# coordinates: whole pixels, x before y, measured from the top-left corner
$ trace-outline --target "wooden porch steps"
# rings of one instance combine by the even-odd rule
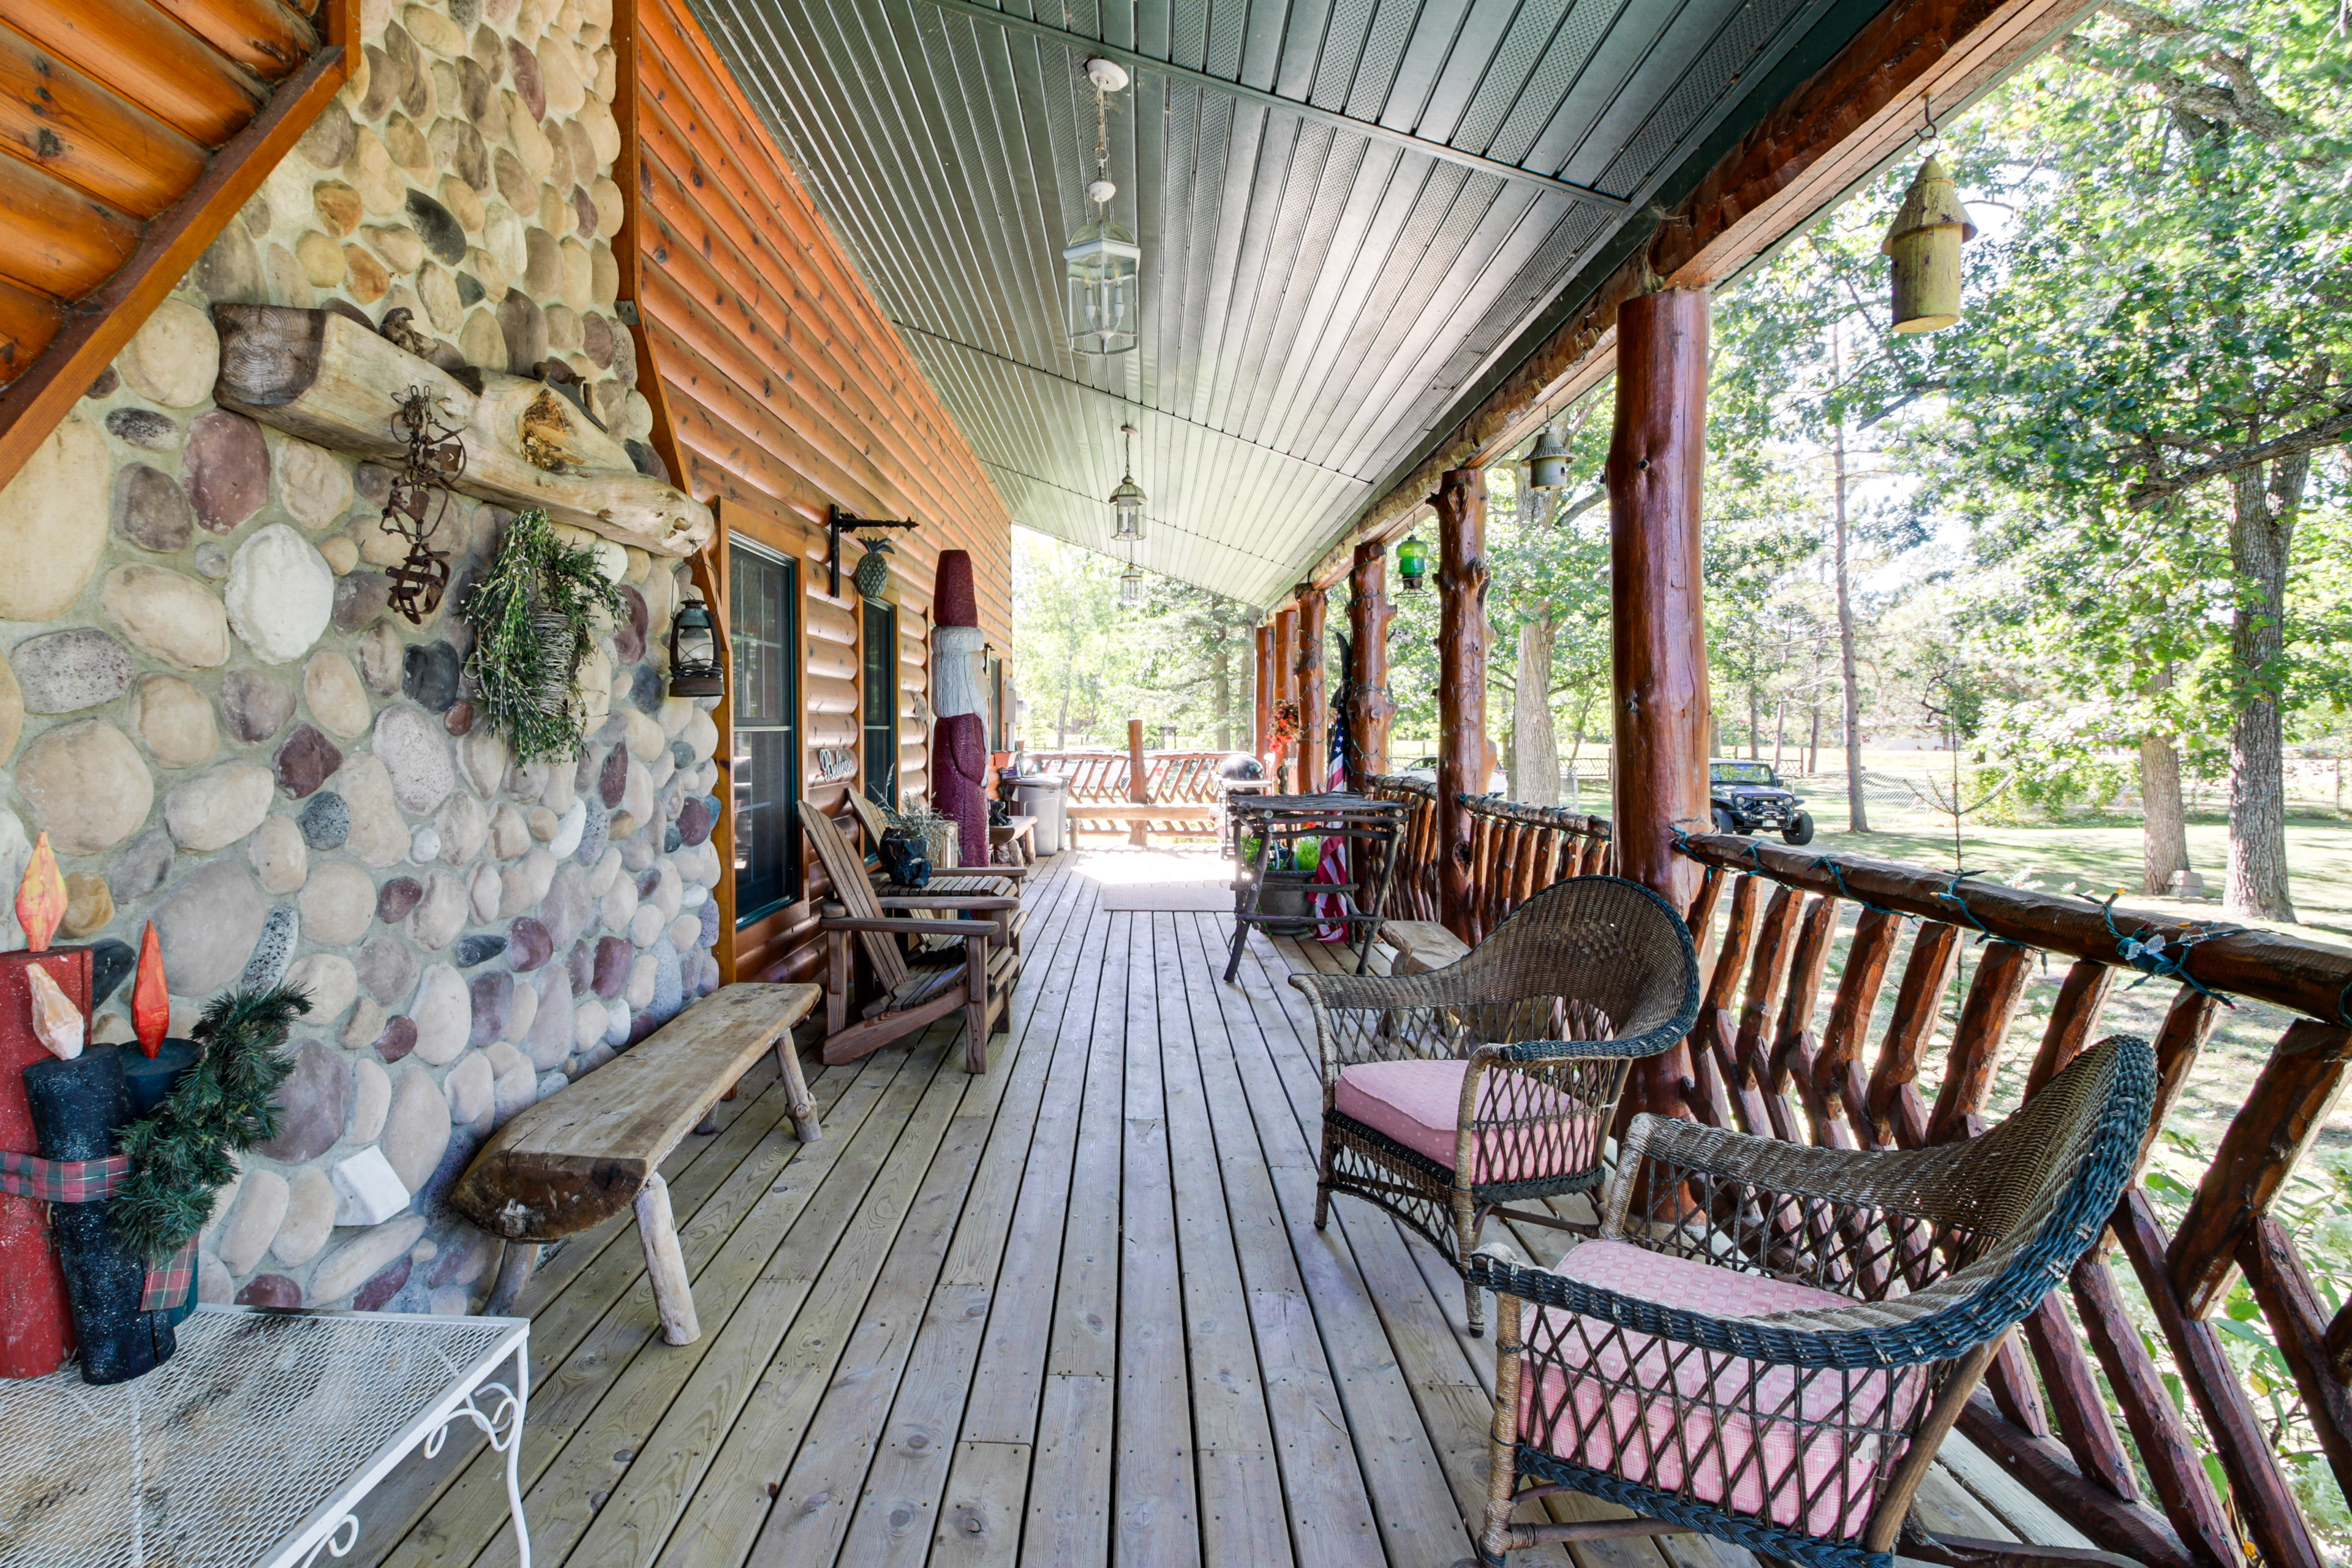
[[[521,1463],[537,1563],[594,1568],[631,1565],[1202,1563],[1252,1568],[1444,1568],[1469,1551],[1461,1519],[1483,1488],[1492,1347],[1462,1332],[1460,1284],[1427,1247],[1369,1208],[1340,1204],[1327,1232],[1312,1229],[1318,1088],[1310,1027],[1285,971],[1339,962],[1322,944],[1252,941],[1236,986],[1217,984],[1225,922],[1215,914],[1105,912],[1076,854],[1041,863],[1031,886],[1030,963],[986,1075],[968,1076],[953,1058],[960,1020],[859,1062],[811,1073],[824,1139],[799,1145],[768,1066],[664,1164],[705,1334],[692,1346],[664,1346],[636,1243],[618,1221],[553,1250],[523,1305],[533,1316],[533,1400]],[[357,1560],[491,1568],[514,1562],[499,1465],[466,1430],[436,1460],[411,1462],[363,1505]],[[1688,1538],[1602,1542],[1526,1556],[1556,1568],[1753,1568],[1744,1552]],[[1927,1493],[1969,1534],[2009,1536],[2035,1522],[2003,1500],[1997,1471],[1980,1493],[1941,1473]],[[1519,1243],[1548,1258],[1559,1242],[1539,1228]]]

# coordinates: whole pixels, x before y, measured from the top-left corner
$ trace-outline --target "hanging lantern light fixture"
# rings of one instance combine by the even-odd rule
[[[669,638],[671,679],[668,689],[673,697],[723,696],[725,689],[714,622],[707,605],[698,596],[688,599],[675,614]]]
[[[1132,444],[1137,432],[1132,426],[1123,424],[1120,428],[1125,444],[1126,459],[1124,476],[1108,499],[1115,517],[1114,540],[1139,543],[1144,538],[1143,510],[1148,498],[1132,478]]]
[[[1143,584],[1141,568],[1130,561],[1119,579],[1118,604],[1122,608],[1135,608],[1141,605]]]
[[[1891,260],[1893,328],[1897,333],[1916,334],[1938,331],[1958,321],[1961,308],[1961,246],[1978,233],[1940,160],[1931,151],[1916,175],[1881,249]],[[1931,119],[1926,139],[1932,143],[1935,132]]]
[[[1569,468],[1572,457],[1570,449],[1553,426],[1547,425],[1540,432],[1529,457],[1530,487],[1538,491],[1553,491],[1565,488],[1569,481]]]
[[[1398,545],[1397,559],[1402,588],[1410,592],[1423,591],[1426,585],[1430,547],[1417,537],[1409,537]]]
[[[1067,336],[1074,351],[1087,354],[1111,354],[1135,348],[1139,313],[1139,247],[1132,232],[1111,221],[1107,205],[1118,191],[1108,176],[1107,96],[1128,86],[1128,72],[1113,61],[1094,58],[1086,62],[1086,73],[1094,89],[1097,121],[1097,178],[1087,185],[1087,197],[1097,205],[1097,219],[1079,229],[1064,250],[1066,283]]]

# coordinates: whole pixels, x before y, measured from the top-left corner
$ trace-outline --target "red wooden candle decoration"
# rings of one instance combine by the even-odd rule
[[[26,940],[27,951],[34,953],[45,953],[68,904],[67,889],[46,830],[37,839],[16,898],[15,910]]]
[[[75,1343],[64,1279],[53,1245],[47,1204],[0,1194],[0,1378],[47,1376],[65,1363]],[[28,971],[39,966],[87,1017],[90,1002],[92,954],[85,946],[0,954],[0,1149],[25,1153],[38,1152],[22,1073],[26,1065],[54,1059],[35,1033]]]
[[[170,1019],[170,1003],[157,934],[152,920],[145,928],[131,1000],[132,1024],[140,1048],[148,1058],[154,1059],[167,1035]]]

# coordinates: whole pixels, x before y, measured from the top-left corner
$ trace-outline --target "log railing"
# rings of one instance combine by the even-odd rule
[[[1145,784],[1150,804],[1222,805],[1225,782],[1218,769],[1234,753],[1213,751],[1194,752],[1154,752],[1146,753]],[[1032,752],[1025,756],[1044,768],[1069,774],[1068,799],[1072,805],[1128,803],[1132,800],[1130,759],[1123,752]]]
[[[2315,1568],[2322,1562],[2266,1427],[2227,1356],[2213,1320],[2242,1269],[2337,1479],[2352,1493],[2352,1306],[2329,1317],[2273,1202],[2313,1142],[2352,1061],[2345,1007],[2352,955],[2274,932],[2197,925],[1853,856],[1817,855],[1731,836],[1696,835],[1679,842],[1707,870],[1689,916],[1701,942],[1719,924],[1701,1014],[1680,1081],[1682,1110],[1703,1122],[1838,1148],[1913,1147],[1970,1135],[1995,1114],[1986,1098],[2004,1060],[2023,1061],[2029,1095],[2100,1034],[2099,1013],[2112,985],[2145,974],[2178,987],[2155,1041],[2162,1080],[2141,1166],[2230,998],[2252,998],[2296,1013],[2223,1134],[2171,1234],[2137,1181],[2096,1247],[2004,1346],[1960,1428],[2015,1478],[2105,1549],[2159,1568]],[[2030,974],[2051,958],[2067,965],[2053,1013],[2038,1041],[2010,1039]],[[1917,1087],[1954,981],[1966,969],[1966,987],[1932,1100]],[[2155,1332],[2146,1338],[2124,1308],[2120,1269],[2137,1279],[2153,1310]],[[1825,996],[1829,960],[1843,946],[1838,981]],[[1849,935],[1840,926],[1844,903],[1858,910]],[[1873,1029],[1890,978],[1895,1002]],[[2185,1412],[2167,1390],[2174,1377],[2188,1399]],[[2203,1458],[2210,1454],[2226,1483],[2218,1487]]]
[[[1480,941],[1526,898],[1564,878],[1605,870],[1609,857],[1609,820],[1561,808],[1524,805],[1486,797],[1467,797],[1464,802],[1471,818],[1469,942]],[[1378,775],[1367,781],[1367,793],[1376,799],[1410,801],[1414,806],[1399,849],[1399,862],[1391,880],[1387,910],[1395,920],[1441,921],[1434,785],[1397,775]]]

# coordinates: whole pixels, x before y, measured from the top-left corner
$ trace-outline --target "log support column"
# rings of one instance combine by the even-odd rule
[[[1388,689],[1388,634],[1394,609],[1387,595],[1385,583],[1386,545],[1377,541],[1356,545],[1350,573],[1350,620],[1348,788],[1360,793],[1370,776],[1390,772],[1389,734],[1394,706]]]
[[[1327,602],[1325,591],[1303,582],[1295,588],[1297,601],[1297,647],[1295,661],[1295,678],[1301,714],[1297,789],[1306,794],[1322,790],[1328,770],[1328,710],[1325,642]]]
[[[1654,889],[1679,911],[1687,910],[1700,882],[1700,867],[1674,850],[1674,830],[1706,831],[1710,822],[1706,772],[1709,702],[1701,573],[1701,513],[1709,331],[1709,297],[1702,290],[1669,289],[1634,298],[1619,310],[1614,430],[1605,471],[1612,530],[1614,771],[1613,845],[1617,874]],[[1688,1071],[1687,1048],[1682,1046],[1638,1063],[1625,1106],[1666,1114],[1682,1114],[1680,1085]]]
[[[1275,682],[1274,630],[1270,621],[1260,624],[1255,630],[1254,706],[1254,752],[1270,777],[1274,768],[1273,709]]]
[[[1149,804],[1148,764],[1145,753],[1143,721],[1131,718],[1128,722],[1128,746],[1129,764],[1129,799],[1131,804]],[[1149,843],[1148,825],[1141,816],[1130,818],[1129,841],[1131,846],[1143,847]]]
[[[1297,611],[1296,605],[1288,605],[1277,612],[1274,618],[1275,686],[1273,702],[1277,722],[1284,705],[1297,701]],[[1295,736],[1287,742],[1277,741],[1274,746],[1275,761],[1273,772],[1278,791],[1288,792],[1296,789],[1294,762],[1297,753],[1297,741]]]
[[[1491,770],[1486,705],[1488,626],[1484,608],[1491,574],[1483,552],[1486,499],[1483,468],[1447,470],[1431,503],[1438,517],[1440,609],[1439,760],[1434,809],[1441,921],[1458,937],[1470,942],[1472,819],[1462,799],[1485,794]]]

